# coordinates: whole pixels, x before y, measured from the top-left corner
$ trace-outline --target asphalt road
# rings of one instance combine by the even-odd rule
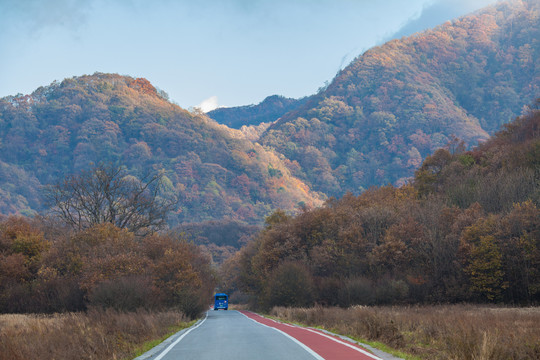
[[[243,360],[253,360],[258,359],[262,360],[285,359],[313,360],[314,356],[297,343],[280,332],[268,327],[259,324],[251,320],[239,312],[230,310],[228,311],[209,311],[206,319],[196,328],[192,330],[173,346],[168,348],[148,359],[163,360],[186,360],[190,359],[197,360],[224,360],[228,359]]]
[[[305,328],[278,322],[248,311],[208,311],[206,317],[194,326],[178,333],[147,353],[134,360],[226,360],[230,359],[239,360],[247,359],[252,360],[294,359],[303,360],[343,360],[347,359],[364,360],[392,360],[397,358],[374,349],[377,355],[368,352],[363,348],[344,339],[316,329]]]

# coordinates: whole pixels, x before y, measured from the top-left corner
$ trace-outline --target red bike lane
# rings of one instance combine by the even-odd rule
[[[257,322],[280,331],[295,339],[310,349],[324,359],[329,360],[344,360],[348,359],[363,360],[381,360],[380,358],[370,353],[366,350],[357,345],[327,334],[319,330],[291,325],[279,322],[269,319],[248,311],[239,311],[244,315]]]

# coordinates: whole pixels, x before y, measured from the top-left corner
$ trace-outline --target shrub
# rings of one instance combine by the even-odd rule
[[[210,298],[207,299],[202,292],[194,289],[184,289],[176,294],[176,302],[174,307],[178,309],[191,319],[195,318],[205,310],[208,309]]]
[[[284,262],[277,267],[272,274],[267,290],[268,295],[267,297],[270,306],[278,305],[289,306],[305,306],[313,304],[313,281],[309,270],[301,264],[293,262]]]
[[[90,305],[102,308],[112,308],[121,311],[134,311],[140,308],[149,309],[154,308],[157,304],[155,294],[152,289],[151,279],[143,276],[128,276],[102,282],[97,285],[90,293],[88,298]]]
[[[84,298],[85,294],[75,279],[65,278],[54,278],[34,283],[32,290],[32,298],[33,308],[32,312],[47,313],[55,313],[65,311],[81,311],[86,309],[86,304]]]
[[[347,280],[342,288],[339,290],[338,295],[339,305],[343,307],[347,307],[353,305],[368,305],[374,303],[375,297],[372,282],[366,278],[360,277],[358,278],[352,278]]]
[[[327,306],[334,306],[340,304],[338,296],[336,296],[340,290],[343,285],[339,279],[333,278],[321,277],[316,279],[316,293],[317,295],[316,300],[319,304]]]
[[[377,284],[375,290],[375,294],[376,300],[378,304],[387,304],[398,303],[406,299],[409,289],[408,285],[402,280],[383,280]]]

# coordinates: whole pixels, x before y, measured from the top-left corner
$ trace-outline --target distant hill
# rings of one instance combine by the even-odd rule
[[[243,126],[257,125],[264,123],[274,122],[283,115],[303,105],[307,101],[307,97],[299,99],[286,98],[282,96],[274,95],[266,98],[260,103],[256,105],[252,105],[226,108],[219,108],[207,113],[207,115],[221,124],[224,124],[232,128],[239,129]]]
[[[369,50],[340,72],[326,89],[310,98],[304,105],[284,115],[262,135],[259,141],[264,145],[272,147],[300,165],[293,173],[305,180],[316,190],[334,196],[340,196],[349,191],[359,193],[372,185],[399,184],[410,178],[428,154],[451,141],[454,135],[471,145],[484,140],[502,125],[520,114],[523,105],[529,103],[540,94],[540,3],[536,1],[512,1],[499,4],[413,36],[392,41]]]
[[[146,80],[117,75],[96,73],[90,76],[75,77],[40,88],[30,95],[0,98],[0,213],[29,213],[46,209],[41,196],[40,187],[57,181],[67,175],[87,168],[100,162],[109,162],[126,166],[130,174],[140,177],[149,172],[165,170],[167,190],[180,195],[180,205],[171,223],[226,219],[250,223],[260,223],[264,217],[275,208],[294,210],[303,205],[318,205],[322,201],[304,183],[293,177],[282,159],[272,152],[247,140],[241,132],[226,127],[201,114],[193,114],[167,101],[165,94],[158,91]]]

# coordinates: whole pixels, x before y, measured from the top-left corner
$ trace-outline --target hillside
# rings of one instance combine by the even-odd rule
[[[216,109],[207,113],[208,116],[221,124],[224,124],[232,128],[239,129],[243,126],[258,125],[262,123],[270,123],[275,121],[283,115],[305,104],[308,99],[307,97],[299,99],[286,98],[282,96],[274,95],[265,98],[260,104],[235,107],[223,108]]]
[[[319,205],[326,196],[340,196],[349,191],[357,195],[373,185],[402,184],[412,177],[424,159],[436,149],[460,137],[469,146],[483,140],[521,112],[522,108],[540,93],[539,2],[517,1],[499,4],[417,35],[393,41],[367,51],[339,73],[327,88],[312,96],[297,100],[272,95],[258,105],[216,110],[208,114],[219,121],[242,129],[232,129],[201,113],[191,113],[169,102],[165,93],[156,90],[147,80],[101,73],[68,79],[38,89],[32,94],[0,98],[0,213],[31,213],[48,209],[41,196],[41,187],[100,162],[109,162],[126,166],[130,174],[140,178],[149,172],[165,171],[168,191],[180,196],[180,206],[171,218],[170,225],[218,220],[238,221],[253,225],[276,208],[293,210],[305,205]]]
[[[245,139],[241,132],[219,125],[204,115],[190,113],[167,101],[166,94],[157,91],[147,80],[109,74],[97,73],[91,76],[76,77],[38,89],[30,95],[0,98],[0,213],[26,213],[47,209],[41,197],[40,186],[57,182],[66,175],[85,169],[100,162],[109,162],[126,166],[130,174],[139,177],[149,172],[165,170],[168,190],[180,196],[180,205],[170,222],[196,222],[213,219],[227,219],[255,223],[275,208],[294,209],[303,204],[310,205],[321,204],[318,195],[311,193],[306,185],[291,175],[283,160],[270,151]]]
[[[290,159],[298,161],[301,168],[293,172],[312,185],[315,190],[339,197],[349,190],[356,194],[373,185],[400,184],[410,177],[428,154],[451,141],[454,134],[471,146],[485,139],[503,124],[520,114],[523,104],[530,103],[540,92],[540,30],[539,25],[540,3],[536,1],[513,1],[499,4],[410,37],[394,40],[366,52],[341,71],[325,90],[310,98],[305,105],[282,116],[280,121],[269,128],[259,140],[262,144],[276,149]]]
[[[294,217],[279,211],[268,217],[265,229],[236,256],[226,263],[230,292],[238,288],[251,294],[263,306],[308,306],[315,303],[347,307],[357,304],[496,302],[519,304],[537,304],[540,299],[540,142],[540,113],[538,103],[486,142],[468,152],[459,146],[438,150],[426,159],[411,184],[400,187],[388,186],[369,190],[358,196],[348,194],[340,199],[331,199],[323,207],[304,212]],[[300,293],[292,289],[304,289]]]

